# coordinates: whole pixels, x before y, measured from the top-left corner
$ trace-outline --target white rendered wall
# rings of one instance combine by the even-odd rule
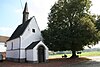
[[[37,54],[38,54],[37,51],[38,53],[37,49],[33,49],[33,61],[38,61],[38,57]]]
[[[33,42],[38,41],[42,39],[41,32],[34,17],[33,17],[30,22],[24,33],[21,37],[21,48],[25,48],[31,44]],[[32,29],[35,29],[35,32],[32,32]]]
[[[17,39],[14,39],[10,41],[6,42],[7,48],[7,50],[18,49],[19,49],[20,42],[20,38],[15,38]],[[12,42],[13,44],[13,49],[12,46]]]
[[[9,58],[17,58],[24,59],[25,57],[25,50],[19,50],[21,51],[17,50],[10,50],[6,52],[6,57]],[[20,56],[19,54],[20,52]]]
[[[31,50],[26,50],[26,60],[29,61],[34,61],[33,58],[34,53],[33,55],[33,49],[29,49]]]
[[[17,39],[14,39],[10,41],[6,42],[7,46],[7,48],[6,57],[11,58],[19,58],[19,48],[20,42],[20,38],[15,38]],[[13,45],[13,46],[12,47],[12,45]]]
[[[13,40],[13,49],[19,49],[20,42],[20,38],[17,38]]]
[[[25,57],[25,50],[24,49],[20,49],[20,59],[26,58]]]
[[[49,55],[48,52],[48,48],[47,50],[46,48],[45,53],[46,60],[48,60]]]
[[[6,57],[9,58],[19,58],[19,50],[10,50],[12,51],[7,51],[6,53]]]
[[[6,41],[7,49],[7,50],[11,50],[12,45],[11,44],[12,41],[8,41],[7,43]]]

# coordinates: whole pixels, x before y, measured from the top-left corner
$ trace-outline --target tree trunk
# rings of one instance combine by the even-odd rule
[[[72,56],[69,58],[78,58],[77,54],[76,56],[76,51],[72,51]]]

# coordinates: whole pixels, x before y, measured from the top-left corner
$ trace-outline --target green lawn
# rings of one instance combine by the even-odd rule
[[[91,52],[83,52],[80,54],[77,55],[81,56],[100,56],[100,52],[98,51],[95,51]],[[56,54],[54,55],[49,55],[49,58],[60,58],[65,54]],[[66,54],[68,58],[69,56],[70,58],[71,54]]]
[[[100,56],[100,52],[98,51],[95,51],[91,52],[85,52],[79,55],[82,56]]]

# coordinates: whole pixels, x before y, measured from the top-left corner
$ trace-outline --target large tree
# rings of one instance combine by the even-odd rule
[[[72,52],[72,57],[75,57],[76,55],[76,51],[83,50],[84,48],[84,46],[94,45],[98,42],[99,38],[99,34],[96,28],[94,22],[95,24],[95,18],[90,14],[89,9],[91,6],[91,1],[89,0],[58,0],[58,2],[57,2],[52,6],[51,11],[49,14],[48,20],[49,20],[48,24],[48,28],[43,31],[42,32],[44,38],[44,42],[46,43],[50,50],[58,51],[67,50],[71,50]]]
[[[96,23],[95,23],[98,30],[99,32],[100,30],[100,15],[98,15],[97,18]]]

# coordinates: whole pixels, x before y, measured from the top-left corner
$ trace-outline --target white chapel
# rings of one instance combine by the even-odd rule
[[[22,24],[19,25],[8,40],[7,39],[7,43],[6,41],[7,46],[6,59],[11,61],[26,62],[31,62],[35,63],[46,62],[48,59],[48,48],[43,42],[43,40],[40,29],[39,29],[38,25],[34,16],[32,18],[28,19],[29,12],[28,11],[27,3],[25,3],[25,5],[23,13],[23,20]]]

